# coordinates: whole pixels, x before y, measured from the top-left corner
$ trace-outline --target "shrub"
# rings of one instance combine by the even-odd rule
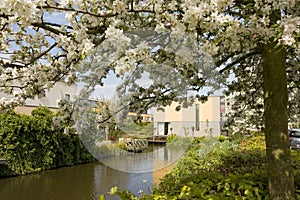
[[[221,135],[221,136],[218,137],[218,141],[222,142],[228,139],[227,137]]]
[[[180,160],[175,169],[164,177],[159,185],[155,190],[155,194],[162,194],[168,197],[177,197],[185,199],[192,199],[197,197],[200,199],[242,199],[242,197],[248,199],[260,199],[263,197],[267,197],[267,176],[263,166],[261,164],[265,162],[265,157],[258,151],[240,151],[239,143],[235,141],[228,141],[228,140],[220,142],[219,138],[215,139],[204,140],[200,145],[196,146],[187,153],[184,158]]]
[[[167,139],[167,143],[169,143],[173,140],[176,139],[177,135],[173,133],[169,135],[168,135]]]
[[[125,142],[117,142],[116,145],[118,148],[125,150],[127,150],[127,147]]]
[[[175,168],[161,180],[160,184],[154,188],[153,194],[148,194],[141,197],[139,199],[209,199],[213,200],[218,199],[250,199],[269,199],[268,194],[268,187],[266,167],[265,144],[265,139],[262,133],[231,141],[227,140],[221,142],[218,138],[206,139],[199,143],[194,143],[184,157],[179,160]],[[300,192],[299,188],[300,178],[300,165],[299,152],[292,151],[293,165],[297,199],[300,199]],[[126,192],[128,199],[138,199],[130,193]],[[117,194],[124,194],[118,191]]]
[[[66,134],[63,133],[63,127],[56,129],[53,128],[53,120],[54,114],[44,106],[33,111],[31,116],[27,115],[18,114],[12,111],[0,114],[0,147],[1,157],[8,159],[8,168],[15,173],[20,175],[67,165],[78,164],[84,162],[88,162],[93,160],[93,158],[86,150],[83,146],[77,134],[73,132]]]

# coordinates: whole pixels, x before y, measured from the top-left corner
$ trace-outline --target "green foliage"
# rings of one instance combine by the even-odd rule
[[[264,151],[266,146],[265,142],[265,138],[264,134],[265,133],[259,132],[252,135],[243,139],[240,144],[240,150],[262,150]]]
[[[127,149],[126,143],[124,142],[117,142],[116,145],[118,148],[125,150]]]
[[[205,140],[205,137],[194,137],[194,138],[192,142],[193,145],[199,145],[201,143]]]
[[[175,134],[173,133],[169,135],[168,135],[167,139],[167,143],[169,143],[177,137],[179,137]]]
[[[12,111],[0,114],[0,156],[8,160],[8,168],[17,175],[21,175],[61,166],[77,164],[84,162],[88,162],[93,160],[92,156],[84,148],[78,136],[75,133],[63,134],[63,126],[58,129],[54,129],[53,121],[54,113],[44,107],[40,107],[32,112],[32,115],[26,115],[18,114]]]
[[[192,138],[188,137],[185,137],[179,136],[175,134],[170,134],[167,138],[167,147],[173,148],[171,147],[177,148],[179,146],[183,148],[187,148],[191,145],[192,141]]]
[[[160,185],[156,188],[155,193],[162,194],[169,197],[179,197],[179,199],[192,199],[198,197],[198,199],[262,199],[267,197],[267,175],[264,169],[264,165],[260,165],[265,162],[265,157],[261,152],[253,151],[244,152],[240,151],[240,144],[235,140],[231,141],[218,138],[206,140],[204,142],[190,150],[182,160],[180,160],[176,168],[161,181]]]
[[[241,132],[233,133],[235,132],[230,131],[229,130],[228,135],[231,140],[240,141],[244,139],[245,136],[246,135]]]
[[[131,135],[144,136],[148,136],[153,134],[153,123],[143,122],[135,122],[131,120],[126,120],[124,126],[122,127],[122,131],[126,133]]]
[[[110,131],[110,135],[116,138],[124,137],[123,136],[123,135],[127,134],[123,131],[119,129],[113,129],[111,130]]]
[[[118,195],[121,199],[122,200],[137,200],[138,198],[133,194],[129,191],[126,190],[121,192],[117,187],[113,187],[113,189],[112,187],[109,193],[111,195]]]
[[[228,139],[228,138],[222,135],[218,137],[218,141],[222,142]]]
[[[295,184],[296,194],[297,199],[300,199],[300,151],[292,150],[291,153],[293,168],[293,172]]]
[[[249,152],[245,153],[239,152],[239,144],[235,141],[221,140],[222,142],[218,138],[206,140],[200,145],[193,147],[182,160],[180,160],[176,168],[169,174],[164,177],[159,186],[155,189],[155,194],[165,195],[167,198],[184,199],[192,199],[196,198],[201,199],[264,199],[267,195],[267,176],[264,170],[261,170],[263,166],[259,165],[264,159],[260,154]]]
[[[175,168],[161,180],[160,184],[155,188],[153,194],[142,195],[139,199],[203,199],[214,200],[233,199],[250,200],[269,199],[268,194],[268,181],[266,169],[265,142],[265,136],[261,133],[245,137],[238,137],[238,140],[225,140],[218,138],[207,138],[209,139],[198,138],[192,143],[191,147],[184,157],[179,160]],[[300,199],[300,152],[292,151],[293,165],[297,198]]]

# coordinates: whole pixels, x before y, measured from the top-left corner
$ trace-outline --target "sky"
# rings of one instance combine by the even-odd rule
[[[103,86],[96,86],[96,88],[95,92],[91,95],[91,99],[103,99],[103,98],[107,99],[111,99],[117,95],[116,89],[118,85],[122,83],[122,81],[121,79],[116,77],[116,75],[112,72],[110,72],[107,77],[108,78],[103,79]],[[138,84],[143,86],[147,86],[151,84],[151,80],[148,79],[146,75],[137,81]],[[80,83],[79,85],[81,85]]]
[[[103,86],[97,86],[95,92],[92,94],[91,99],[103,99],[101,98],[110,99],[117,95],[116,94],[116,88],[121,82],[121,80],[119,79],[111,72],[104,81],[103,80],[104,84]],[[50,14],[45,14],[44,18],[46,22],[48,18],[50,22],[54,20],[58,23],[64,24],[68,24],[67,20],[65,18],[65,13],[52,13]],[[140,85],[150,85],[151,81],[146,77],[142,77],[142,78],[139,82]],[[210,90],[208,89],[210,88],[204,88],[201,93],[203,94]],[[222,95],[222,91],[218,91],[214,93],[216,94],[214,95]],[[81,85],[83,84],[78,84]]]
[[[103,80],[104,85],[102,86],[97,86],[95,91],[91,97],[93,99],[98,99],[103,97],[106,99],[110,99],[116,96],[116,89],[117,85],[121,83],[121,80],[116,77],[113,73],[110,73],[107,78]]]
[[[96,87],[96,91],[92,94],[91,99],[103,99],[101,98],[109,99],[113,98],[116,94],[116,87],[122,82],[112,73],[103,81],[104,83],[104,85],[102,86],[98,86]],[[204,88],[198,93],[203,94],[204,94],[211,90],[211,89],[207,87],[205,88]],[[217,96],[221,96],[223,95],[222,91],[224,90],[216,90],[213,95]],[[140,81],[140,84],[143,85],[147,85],[149,84],[149,80],[143,80],[145,81]]]

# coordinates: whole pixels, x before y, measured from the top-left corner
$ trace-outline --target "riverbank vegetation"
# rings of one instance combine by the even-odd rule
[[[115,187],[110,193],[117,194],[123,199],[209,199],[213,200],[222,199],[269,199],[267,170],[266,169],[265,138],[260,132],[253,135],[245,137],[239,137],[233,140],[222,137],[218,138],[196,139],[184,157],[179,160],[175,168],[162,179],[158,186],[155,187],[153,194],[147,194],[143,195],[139,198],[127,191],[121,192]],[[293,171],[295,179],[295,186],[297,199],[300,199],[300,153],[292,150],[293,166]]]
[[[53,118],[61,114],[52,112],[43,106],[32,111],[31,115],[18,114],[12,111],[0,113],[0,157],[8,160],[7,165],[1,165],[0,177],[12,175],[22,175],[49,169],[89,162],[94,160],[93,156],[86,150],[77,134],[73,131],[66,132],[64,131],[67,124],[58,126],[53,123]]]

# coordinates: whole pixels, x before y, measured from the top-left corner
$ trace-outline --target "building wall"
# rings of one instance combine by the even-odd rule
[[[29,113],[30,115],[32,111],[38,107],[36,106],[28,106],[24,105],[26,106],[19,106],[14,109],[15,111],[15,112],[29,115]],[[50,111],[55,112],[59,111],[58,110],[58,108],[50,108],[48,107]]]
[[[220,96],[212,96],[207,98],[209,99],[204,103],[197,101],[191,106],[187,108],[183,108],[179,111],[174,110],[179,104],[175,102],[168,106],[154,110],[154,134],[163,135],[167,135],[173,133],[183,136],[219,136],[221,131],[220,128],[221,123],[220,118]],[[198,104],[199,108],[198,117],[196,116],[196,106]],[[166,125],[168,129],[166,133]],[[200,120],[196,123],[197,119]],[[198,125],[199,129],[196,129]]]
[[[200,104],[197,100],[197,102],[195,102],[195,104],[191,106],[186,108],[182,108],[181,110],[181,114],[182,120],[180,121],[186,122],[195,121],[196,119],[196,104],[200,105],[199,106],[199,112],[201,109],[201,102]]]
[[[15,110],[17,112],[26,114],[30,114],[32,110],[40,106],[45,106],[49,108],[50,110],[55,111],[58,109],[58,105],[59,101],[65,98],[69,98],[70,100],[74,100],[77,92],[77,88],[76,85],[74,85],[70,86],[62,82],[57,82],[49,91],[45,90],[44,97],[32,99],[28,99],[26,100],[24,105],[16,107]],[[3,96],[4,97],[9,99],[11,97],[9,95],[2,93],[0,93],[0,100]]]
[[[154,115],[154,119],[157,121],[182,121],[182,116],[181,112],[176,111],[176,107],[179,105],[175,102],[168,106],[159,108],[155,110]]]
[[[60,82],[59,82],[55,84],[51,90],[47,91],[45,91],[45,96],[41,98],[30,99],[26,100],[25,105],[30,106],[37,106],[41,105],[52,108],[58,108],[58,104],[60,100],[66,98],[68,94],[70,99],[70,100],[74,100],[77,90],[76,86],[74,85],[70,86],[64,83]]]
[[[142,122],[153,122],[153,115],[152,114],[148,114],[142,113],[144,114],[140,114],[140,116],[138,117],[140,117]],[[131,116],[136,117],[137,115],[137,113],[131,112],[130,113],[129,111],[128,116]]]
[[[200,104],[200,120],[203,121],[209,120],[210,121],[220,121],[220,98],[219,96],[215,96],[213,97],[209,97],[207,102],[203,103],[205,104]]]

